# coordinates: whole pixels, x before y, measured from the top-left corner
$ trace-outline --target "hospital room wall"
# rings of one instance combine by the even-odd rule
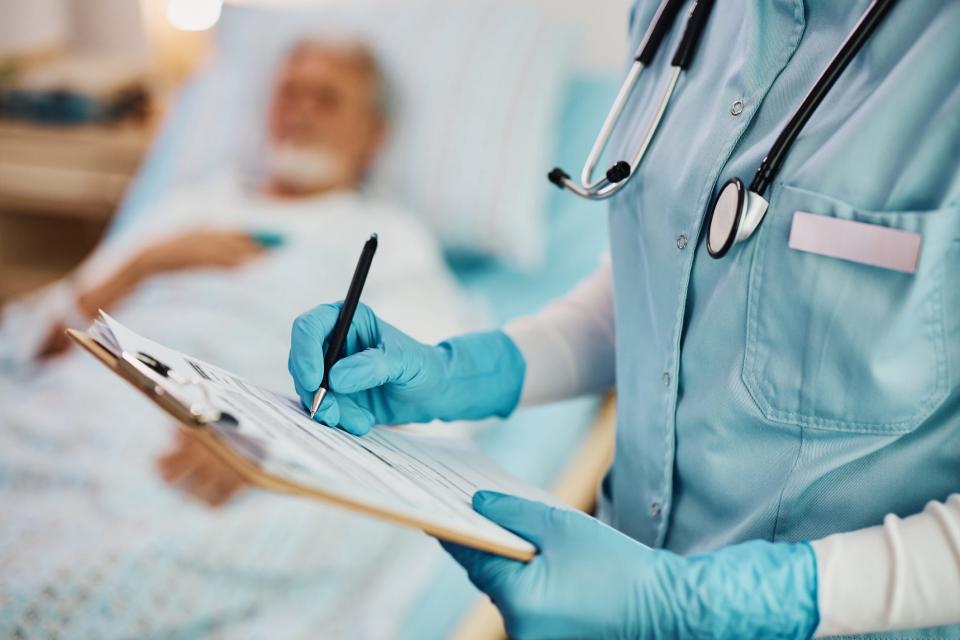
[[[604,71],[620,69],[623,61],[626,32],[626,18],[634,0],[528,0],[534,5],[583,33],[582,47],[576,65],[584,71]],[[239,3],[252,4],[332,6],[350,4],[387,5],[409,4],[419,6],[464,1],[470,0],[234,0]],[[162,2],[158,0],[141,0],[148,4]]]
[[[618,68],[622,62],[626,17],[634,0],[604,0],[597,2],[578,0],[528,0],[533,4],[583,33],[582,49],[577,59],[577,66],[586,71],[604,71]],[[6,28],[0,23],[0,54],[6,45],[13,46],[29,34],[36,46],[47,47],[68,37],[68,0],[38,0],[16,8],[19,20],[7,21]],[[72,11],[83,18],[84,32],[88,38],[117,40],[119,33],[129,42],[137,30],[129,28],[111,30],[102,28],[95,34],[89,34],[90,25],[116,23],[117,0],[88,0],[81,5],[84,11]],[[426,5],[469,0],[231,0],[238,3],[252,4],[293,5],[395,4]],[[158,30],[169,27],[166,18],[166,10],[169,0],[139,0],[147,30],[155,36]],[[176,42],[179,47],[197,51],[196,39],[182,33]],[[9,8],[15,0],[0,0],[0,7]],[[199,2],[220,2],[223,0],[195,0]],[[110,19],[98,20],[102,16]]]
[[[584,33],[577,65],[583,71],[600,72],[620,69],[623,63],[625,43],[627,35],[627,17],[634,0],[602,0],[598,2],[579,0],[530,0],[536,5]]]

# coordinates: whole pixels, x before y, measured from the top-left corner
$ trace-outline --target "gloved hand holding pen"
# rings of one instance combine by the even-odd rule
[[[423,423],[436,419],[448,420],[471,419],[508,415],[518,404],[525,370],[523,357],[513,341],[501,331],[469,334],[431,345],[419,342],[377,317],[369,307],[361,304],[357,309],[347,335],[343,358],[332,367],[329,375],[330,389],[317,411],[316,420],[358,435],[366,434],[375,424]],[[325,304],[303,314],[293,324],[288,367],[300,400],[308,407],[323,378],[326,343],[338,319],[340,304]]]

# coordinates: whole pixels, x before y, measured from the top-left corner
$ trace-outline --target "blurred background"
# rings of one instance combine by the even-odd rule
[[[379,0],[135,0],[0,0],[0,173],[0,301],[43,285],[64,274],[92,249],[116,211],[184,82],[214,58],[222,14],[246,7],[340,13],[348,6],[375,16]],[[630,0],[587,3],[574,0],[525,0],[577,40],[558,62],[569,79],[581,74],[603,77],[618,73],[626,50],[626,19]],[[393,13],[401,6],[424,12],[459,0],[379,1]],[[484,48],[483,36],[468,46]],[[237,46],[257,47],[255,41]]]
[[[85,328],[100,308],[157,341],[289,394],[286,360],[291,320],[309,307],[342,297],[365,236],[379,230],[382,242],[363,298],[381,315],[423,341],[494,326],[534,311],[599,268],[607,247],[606,208],[557,191],[545,178],[555,164],[577,172],[617,91],[628,52],[629,0],[0,0],[0,638],[161,638],[497,638],[503,635],[498,614],[431,538],[316,502],[251,491],[182,439],[167,417],[62,338],[64,327]],[[612,400],[588,398],[517,412],[507,420],[436,428],[473,437],[498,464],[580,508],[590,510],[612,451]]]

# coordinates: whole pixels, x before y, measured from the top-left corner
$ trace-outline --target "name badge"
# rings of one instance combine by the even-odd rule
[[[794,215],[788,245],[791,249],[842,259],[873,266],[909,273],[915,273],[920,253],[922,238],[921,234],[877,225],[797,211]]]

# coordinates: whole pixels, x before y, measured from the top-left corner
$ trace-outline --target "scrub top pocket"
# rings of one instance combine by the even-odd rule
[[[951,387],[951,364],[946,343],[947,314],[956,315],[958,309],[947,309],[953,296],[944,297],[946,274],[956,273],[960,245],[960,210],[956,207],[925,211],[866,211],[831,197],[788,186],[778,186],[772,194],[770,208],[757,234],[749,284],[745,358],[742,379],[765,417],[776,422],[832,430],[880,433],[901,433],[913,430],[945,400]],[[788,248],[788,241],[793,216],[796,210],[921,233],[923,239],[916,273],[908,274]]]

